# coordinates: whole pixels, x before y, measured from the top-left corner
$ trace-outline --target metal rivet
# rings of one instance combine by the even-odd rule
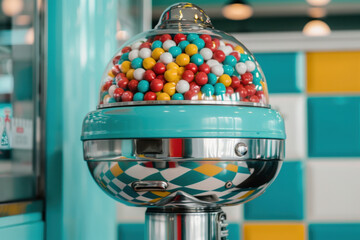
[[[225,188],[229,188],[233,186],[231,185],[233,185],[231,181],[228,181],[227,183],[226,181]]]
[[[246,155],[247,151],[248,153],[248,148],[246,144],[241,142],[239,143],[237,143],[235,147],[235,152],[237,156],[241,157],[245,155]]]

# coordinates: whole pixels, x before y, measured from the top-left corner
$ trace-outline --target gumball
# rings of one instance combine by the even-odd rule
[[[242,74],[246,73],[247,69],[247,67],[245,63],[241,62],[240,62],[236,64],[235,67],[236,71],[241,75],[244,75]]]
[[[164,80],[163,83],[165,80],[164,75],[162,74],[158,74],[160,75],[156,75],[156,79]]]
[[[108,94],[104,96],[103,100],[103,104],[108,104],[109,103],[109,99],[112,97]]]
[[[135,93],[133,97],[133,101],[143,101],[144,99],[144,93],[138,92],[136,93]]]
[[[240,56],[240,60],[241,62],[245,62],[251,59],[249,55],[245,54],[241,54]]]
[[[143,42],[139,41],[134,43],[131,45],[132,50],[137,49],[139,49],[141,45]]]
[[[240,53],[241,54],[245,53],[244,52],[244,50],[241,46],[237,46],[233,48],[235,49],[234,50]]]
[[[170,70],[175,69],[177,70],[179,68],[179,64],[178,66],[175,62],[172,62],[166,65],[166,70]]]
[[[166,67],[164,63],[159,62],[155,64],[152,69],[154,72],[154,73],[158,74],[162,74],[166,71]]]
[[[247,72],[253,72],[256,68],[256,66],[254,62],[252,61],[245,61],[245,64],[247,68]]]
[[[225,87],[229,87],[231,85],[232,81],[230,76],[226,74],[224,74],[219,77],[219,82],[223,84],[224,84]]]
[[[167,64],[173,61],[173,57],[171,53],[167,52],[163,53],[160,57],[160,61],[164,63],[165,64]]]
[[[108,72],[108,76],[112,78],[115,76],[112,72],[111,70]]]
[[[150,86],[151,91],[156,92],[160,92],[163,88],[163,81],[159,79],[153,79],[155,80],[151,81]]]
[[[201,86],[204,85],[208,82],[208,78],[206,73],[204,72],[198,72],[195,77],[195,81],[197,84]]]
[[[208,48],[204,48],[200,50],[200,53],[204,59],[205,60],[207,61],[208,60],[212,58],[213,54],[213,52]]]
[[[226,56],[223,64],[229,65],[233,67],[235,67],[236,63],[237,63],[237,59],[233,56],[231,55],[227,55],[229,56]]]
[[[170,48],[174,46],[176,46],[176,45],[175,41],[171,40],[166,40],[163,44],[163,46],[162,46],[165,51],[169,51]]]
[[[189,83],[185,80],[180,80],[176,85],[176,91],[180,93],[184,93],[188,91],[189,91],[190,87]]]
[[[124,89],[120,88],[116,88],[114,91],[113,96],[116,101],[120,101],[121,99],[122,94],[124,93]]]
[[[172,100],[184,100],[184,98],[183,94],[179,93],[175,93],[172,97]]]
[[[191,70],[195,75],[197,73],[198,69],[197,65],[193,63],[189,63],[189,64],[185,66],[186,71],[187,70]]]
[[[136,49],[129,52],[129,60],[132,61],[136,58],[140,57],[139,56],[139,50]]]
[[[160,37],[160,41],[164,43],[165,41],[170,40],[172,39],[170,34],[164,34]]]
[[[205,42],[205,48],[207,48],[211,50],[213,53],[217,48],[217,46],[215,42],[213,41],[208,41],[210,42]]]
[[[176,88],[176,83],[172,82],[169,82],[165,84],[163,88],[163,92],[167,93],[169,96],[173,96],[175,94]]]
[[[230,46],[221,46],[217,49],[223,51],[225,55],[229,55],[233,50]]]
[[[232,52],[228,55],[230,55],[235,57],[237,62],[240,60],[240,56],[239,52],[235,51]]]
[[[127,86],[130,91],[132,92],[136,92],[137,90],[137,88],[139,81],[135,80],[131,80],[128,84]]]
[[[156,78],[156,75],[154,71],[152,70],[146,70],[144,74],[143,79],[144,79],[150,82]]]
[[[148,91],[150,86],[149,82],[145,80],[141,80],[138,85],[137,87],[139,92],[143,92],[144,93]]]
[[[238,77],[234,76],[231,77],[232,81],[231,86],[233,89],[236,89],[241,86],[240,79]]]
[[[140,80],[139,81],[144,79],[145,69],[141,68],[139,68],[135,70],[133,74],[133,76],[136,80]]]
[[[187,39],[186,35],[179,33],[175,35],[174,38],[175,43],[178,44],[182,41],[185,41]]]
[[[253,75],[251,73],[247,72],[241,75],[241,81],[243,85],[247,85],[252,82],[253,78]]]
[[[126,89],[129,82],[130,81],[126,78],[125,78],[121,79],[121,80],[117,82],[118,87],[125,89]]]
[[[257,91],[255,95],[259,97],[259,99],[261,99],[265,98],[264,92],[262,91]]]
[[[169,53],[174,57],[176,57],[182,53],[182,51],[180,47],[176,46],[172,46],[169,50]]]
[[[210,84],[206,84],[201,87],[201,92],[205,94],[205,96],[209,97],[213,95],[214,95],[215,89],[213,85]]]
[[[113,81],[110,80],[110,81],[105,82],[103,86],[102,87],[102,91],[108,91],[108,89],[109,89],[112,84],[113,86]]]
[[[225,43],[225,45],[231,47],[232,50],[234,50],[234,46],[233,45],[229,43]]]
[[[210,68],[217,65],[221,65],[220,64],[217,60],[211,59],[207,61],[206,64],[209,65]]]
[[[108,93],[113,99],[114,95],[113,94],[115,90],[117,87],[116,85],[111,85],[108,90]]]
[[[258,96],[254,95],[252,96],[248,99],[252,102],[258,103],[260,100]]]
[[[221,76],[224,72],[224,70],[222,66],[220,65],[216,65],[212,67],[211,68],[211,72],[217,76]]]
[[[201,37],[200,38],[203,40],[204,40],[205,43],[208,42],[212,41],[211,40],[211,36],[207,34],[203,34],[199,36]]]
[[[256,91],[256,88],[254,84],[250,84],[250,85],[245,86],[245,90],[246,89],[248,94],[246,95],[251,96],[255,95]]]
[[[214,38],[212,39],[218,49],[220,46],[220,40],[216,38]]]
[[[215,50],[213,54],[213,59],[214,59],[221,63],[225,60],[225,56],[226,57],[224,52],[220,50]]]
[[[146,70],[151,69],[153,68],[156,63],[155,59],[151,57],[147,58],[146,57],[143,61],[143,66]]]
[[[232,95],[234,93],[234,89],[233,88],[229,86],[230,87],[226,87],[226,94],[228,95]]]
[[[208,64],[204,63],[205,64],[201,64],[198,69],[199,69],[200,72],[206,72],[204,73],[209,74],[211,69],[210,68]]]
[[[190,90],[191,90],[197,93],[200,91],[201,87],[200,86],[196,84],[197,83],[193,81],[193,82],[190,83]]]
[[[162,48],[162,42],[158,40],[157,40],[153,42],[151,46],[152,51],[153,50],[157,48]]]
[[[135,59],[131,61],[131,67],[135,69],[140,68],[141,68],[143,63],[143,59],[139,58],[135,58]]]
[[[166,101],[171,100],[170,96],[166,93],[161,93],[157,96],[157,100],[161,100]]]
[[[126,53],[131,51],[131,47],[129,46],[124,47],[121,51],[122,53]]]
[[[190,61],[198,66],[202,65],[204,62],[204,60],[201,54],[195,54],[191,56]]]
[[[156,93],[150,91],[150,92],[145,93],[144,98],[145,101],[149,101],[156,100]]]
[[[185,53],[190,56],[191,56],[197,53],[198,51],[198,47],[194,44],[191,44],[187,45],[185,49]]]
[[[121,64],[120,68],[122,73],[126,73],[131,67],[131,62],[129,61],[125,61]]]
[[[211,73],[209,73],[208,76],[208,83],[212,85],[215,85],[217,82],[217,76],[215,74]]]
[[[232,66],[228,65],[223,65],[224,73],[225,74],[229,75],[229,76],[233,75],[234,71],[234,68]]]
[[[126,73],[126,77],[129,79],[127,80],[131,80],[134,79],[134,75],[135,69],[131,69]]]
[[[180,66],[186,66],[188,63],[189,65],[190,59],[189,55],[183,53],[179,55],[176,58],[176,63]]]
[[[183,40],[185,41],[181,41],[178,45],[178,47],[180,47],[182,51],[185,51],[185,48],[190,44],[189,41]]]
[[[165,52],[164,49],[160,48],[157,48],[153,50],[152,55],[152,59],[153,57],[156,61],[159,60],[161,55]]]
[[[154,41],[159,40],[160,40],[161,35],[157,35],[154,37]]]
[[[235,90],[235,92],[239,93],[239,94],[241,98],[242,99],[246,98],[248,94],[246,88],[241,85],[240,87]]]
[[[178,77],[177,71],[176,69],[173,69],[165,71],[164,78],[167,80],[165,81],[172,82],[176,82]]]
[[[151,43],[149,42],[145,42],[141,44],[139,48],[140,49],[146,48],[150,49],[151,47]]]
[[[214,85],[215,93],[216,96],[225,94],[226,92],[226,88],[224,84],[222,83],[217,83]]]
[[[126,75],[124,73],[120,73],[118,74],[117,74],[115,78],[116,82],[117,82],[123,78],[126,78]]]
[[[122,102],[126,102],[134,100],[133,99],[133,93],[130,91],[125,91],[122,95],[121,97],[122,101]]]
[[[183,67],[179,67],[177,70],[177,71],[179,78],[181,78],[185,70],[185,68]]]
[[[185,70],[183,74],[182,75],[182,79],[187,80],[185,81],[190,82],[194,80],[194,73],[190,70]]]
[[[193,91],[194,90],[190,90],[188,91],[184,94],[185,101],[186,100],[196,100],[197,98],[197,92]]]
[[[198,47],[199,50],[205,47],[205,41],[203,39],[199,38],[196,39],[191,43],[194,44]]]
[[[117,101],[112,97],[108,99],[108,103],[115,103]]]
[[[148,48],[142,48],[139,52],[139,57],[143,59],[151,57],[152,51]]]
[[[199,35],[195,33],[190,33],[189,35],[188,33],[187,40],[187,41],[192,42],[200,37],[199,36]]]
[[[129,61],[128,55],[129,57],[129,52],[126,52],[128,53],[123,53],[125,54],[121,55],[121,60],[127,61],[128,59]]]
[[[121,58],[120,54],[119,56],[115,56],[112,61],[114,66],[115,65],[116,65],[120,59]]]

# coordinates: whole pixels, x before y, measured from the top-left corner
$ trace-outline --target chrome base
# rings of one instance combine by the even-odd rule
[[[225,213],[220,208],[210,209],[201,209],[203,210],[187,208],[179,209],[175,208],[171,209],[167,208],[148,208],[146,215],[146,235],[145,239],[150,240],[227,240],[228,233]]]

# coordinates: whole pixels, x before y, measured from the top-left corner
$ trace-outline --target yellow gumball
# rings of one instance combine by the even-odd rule
[[[176,91],[176,83],[174,82],[169,82],[165,84],[163,88],[163,91],[169,95],[170,96],[174,95]]]
[[[159,59],[161,55],[162,54],[166,51],[165,50],[161,48],[155,48],[152,53],[152,58],[156,59],[154,60],[159,60]]]
[[[178,74],[180,77],[181,78],[185,70],[185,68],[183,67],[181,67],[177,69]]]
[[[173,69],[165,71],[164,76],[165,80],[169,82],[176,82],[176,81],[178,77],[177,71],[176,69]]]
[[[163,92],[157,92],[155,93],[157,97]]]
[[[244,53],[244,49],[240,46],[239,45],[235,47],[234,50],[237,51],[242,54]]]
[[[127,73],[131,68],[131,62],[129,61],[125,61],[121,64],[120,69],[122,72],[123,73]]]
[[[113,78],[115,77],[111,69],[108,73],[108,77],[109,75],[112,79]]]
[[[202,100],[203,95],[201,91],[199,91],[197,95],[198,95],[198,100]]]
[[[153,67],[156,63],[155,59],[150,57],[149,58],[145,58],[143,61],[143,67],[148,70],[153,68]]]
[[[189,65],[190,59],[189,55],[183,53],[179,55],[176,58],[176,63],[180,66],[186,66],[188,63]]]
[[[189,55],[190,56],[191,56],[197,53],[198,51],[198,47],[194,44],[188,44],[185,49],[185,53]]]
[[[178,67],[180,66],[175,63],[175,62],[171,62],[167,64],[166,67],[167,70],[176,69],[180,68]]]
[[[170,100],[171,99],[169,95],[170,94],[165,93],[161,93],[157,96],[157,100]]]
[[[127,76],[128,80],[130,80],[134,79],[133,72],[134,74],[135,69],[131,69],[126,73],[126,78]]]
[[[219,77],[219,82],[225,85],[225,87],[229,87],[231,85],[232,81],[231,77],[227,74],[224,74]]]

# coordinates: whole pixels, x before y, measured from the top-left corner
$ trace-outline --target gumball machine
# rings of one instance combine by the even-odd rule
[[[131,206],[146,207],[146,240],[226,240],[228,235],[226,216],[221,208],[247,202],[262,194],[275,179],[281,167],[284,154],[285,133],[283,120],[279,113],[270,107],[265,77],[258,63],[248,49],[232,36],[213,27],[207,14],[199,7],[190,3],[178,3],[165,9],[155,29],[137,35],[122,46],[110,61],[101,80],[98,108],[87,115],[83,123],[82,136],[84,157],[93,178],[103,191],[116,200]]]

